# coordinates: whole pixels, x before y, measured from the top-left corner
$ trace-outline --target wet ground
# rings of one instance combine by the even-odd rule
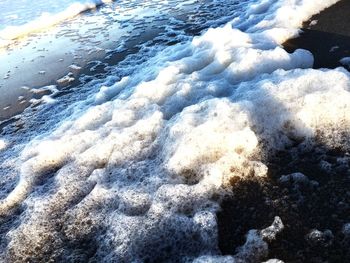
[[[0,48],[0,63],[7,66],[0,69],[0,91],[2,95],[0,99],[0,122],[8,119],[21,112],[32,104],[31,98],[36,98],[31,90],[51,85],[57,85],[58,89],[77,86],[86,83],[79,80],[79,76],[85,75],[103,79],[108,71],[103,68],[117,65],[129,55],[139,52],[143,48],[156,45],[160,48],[177,43],[198,34],[209,27],[219,26],[230,20],[240,12],[240,7],[245,1],[238,2],[234,0],[223,3],[213,1],[189,2],[175,0],[164,3],[157,1],[150,1],[149,3],[121,1],[99,7],[97,10],[90,10],[80,16],[49,29],[31,34],[15,41],[10,45]],[[53,93],[46,89],[45,95]]]
[[[330,149],[318,142],[314,142],[312,147],[305,151],[305,142],[297,143],[292,147],[268,157],[267,164],[269,171],[267,178],[258,178],[252,174],[251,178],[242,180],[237,177],[232,183],[232,194],[227,196],[222,203],[222,210],[218,213],[219,231],[219,245],[223,254],[234,254],[234,249],[244,244],[245,240],[244,236],[251,229],[261,229],[270,225],[276,215],[282,219],[285,228],[269,246],[269,254],[267,258],[277,258],[286,262],[318,262],[350,262],[350,233],[349,229],[350,217],[350,156],[349,149]]]
[[[243,245],[245,241],[245,234],[251,229],[262,229],[270,225],[276,215],[281,218],[285,228],[278,236],[276,240],[269,243],[269,254],[266,258],[277,258],[286,262],[300,263],[305,262],[315,263],[328,262],[350,262],[350,152],[346,146],[350,142],[347,130],[340,135],[343,139],[343,144],[330,148],[321,141],[305,142],[296,142],[291,148],[272,154],[266,152],[265,161],[269,169],[267,178],[258,178],[252,174],[250,178],[243,180],[238,177],[232,180],[232,192],[221,202],[222,210],[218,213],[219,231],[219,246],[224,255],[234,254],[236,248]],[[342,1],[305,22],[300,37],[286,41],[283,45],[287,51],[292,52],[299,48],[310,50],[314,56],[314,68],[334,68],[342,66],[350,70],[350,67],[339,62],[342,58],[350,56],[350,1]]]

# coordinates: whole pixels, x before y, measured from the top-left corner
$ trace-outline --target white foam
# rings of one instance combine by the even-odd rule
[[[334,52],[339,49],[339,46],[334,46],[330,48],[329,52]]]
[[[345,57],[341,59],[340,62],[342,65],[346,66],[350,66],[350,57]]]
[[[0,151],[5,150],[7,147],[7,143],[2,139],[0,139]]]
[[[346,223],[346,225],[345,223],[342,229],[342,233],[346,236],[345,237],[349,238],[350,236],[350,223]]]
[[[303,49],[290,54],[279,47],[285,39],[296,34],[302,21],[337,1],[280,1],[261,1],[251,8],[244,21],[244,15],[220,28],[211,29],[190,41],[167,48],[140,66],[136,72],[112,84],[109,77],[92,99],[76,104],[76,111],[68,111],[57,127],[31,141],[18,157],[19,184],[0,202],[0,213],[5,216],[15,207],[25,204],[19,224],[8,233],[9,243],[5,249],[14,259],[29,255],[44,256],[35,251],[33,244],[59,258],[70,252],[71,259],[87,252],[69,247],[86,242],[94,245],[94,259],[101,262],[140,261],[192,260],[203,255],[214,255],[209,261],[218,259],[216,212],[219,206],[213,197],[221,194],[233,176],[243,177],[247,175],[266,176],[268,167],[261,162],[261,152],[283,149],[294,141],[318,136],[331,147],[338,143],[335,130],[343,131],[350,127],[350,74],[343,69],[329,70],[312,70],[313,56]],[[268,253],[267,242],[283,229],[283,223],[277,219],[273,225],[263,231],[251,230],[243,247],[239,249],[236,258],[260,258]],[[228,262],[232,257],[224,257],[221,262]]]
[[[263,262],[266,263],[285,263],[283,261],[276,259],[268,259],[270,260]]]
[[[303,22],[308,20],[313,15],[338,2],[340,0],[328,0],[320,2],[316,2],[308,0],[284,0],[278,1],[268,0],[264,0],[253,4],[250,6],[250,10],[241,17],[233,21],[233,25],[246,28],[248,27],[248,32],[260,32],[265,31],[265,34],[269,35],[270,41],[281,44],[286,40],[297,35],[300,27],[301,27]]]
[[[195,263],[214,262],[226,263],[245,262],[261,262],[261,260],[267,256],[268,252],[268,243],[265,241],[271,241],[276,239],[276,235],[283,231],[284,226],[280,218],[277,216],[274,220],[273,224],[265,229],[259,230],[253,229],[248,231],[245,244],[237,249],[236,253],[232,256],[203,256],[199,257],[194,260]],[[271,259],[266,262],[279,263],[283,262],[275,259]]]

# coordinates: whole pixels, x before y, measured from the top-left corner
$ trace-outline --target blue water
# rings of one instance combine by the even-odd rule
[[[231,0],[223,2],[221,1],[181,1],[177,0],[165,1],[128,1],[120,0],[112,2],[112,5],[128,9],[129,10],[140,8],[165,10],[170,13],[173,12],[173,15],[184,15],[190,18],[192,23],[203,26],[211,16],[215,21],[221,17],[225,18],[220,23],[226,22],[231,18],[233,14],[237,15],[236,12],[239,6],[244,6],[255,1],[242,0],[244,1]],[[101,3],[101,0],[63,0],[59,1],[55,0],[39,0],[35,1],[29,0],[20,0],[16,1],[8,0],[2,0],[0,3],[0,30],[1,30],[9,26],[20,26],[28,23],[41,17],[43,14],[48,13],[53,15],[64,11],[72,5],[77,3],[86,4],[97,4]],[[185,5],[181,6],[183,2]]]
[[[89,1],[85,0],[59,0],[61,1],[53,0],[34,0],[36,1],[28,0],[20,0],[16,1],[8,0],[2,0],[0,3],[0,30],[8,26],[17,26],[25,24],[39,17],[44,13],[49,13],[53,14],[58,13],[63,11],[67,8],[74,3],[85,3]]]

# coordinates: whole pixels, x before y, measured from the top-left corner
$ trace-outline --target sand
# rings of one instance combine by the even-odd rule
[[[222,210],[217,214],[219,230],[219,248],[224,255],[231,254],[233,248],[245,244],[244,233],[251,229],[260,229],[268,226],[276,215],[281,217],[285,227],[281,235],[274,241],[269,244],[269,254],[266,258],[277,258],[286,262],[350,262],[350,237],[344,234],[344,227],[349,220],[350,208],[350,188],[349,170],[337,162],[338,158],[349,158],[349,149],[329,149],[315,138],[315,146],[305,155],[295,155],[303,145],[296,141],[291,148],[273,155],[266,153],[265,161],[269,170],[267,179],[253,177],[242,180],[237,177],[232,179],[232,194],[227,196],[221,203]],[[350,56],[350,1],[344,0],[320,13],[305,23],[300,37],[286,41],[283,46],[291,52],[299,48],[310,50],[314,55],[315,59],[314,68],[335,68],[343,65],[339,61],[342,57]],[[310,181],[303,185],[296,187],[294,183],[281,183],[280,176],[300,172],[307,176]],[[322,168],[322,162],[331,164],[332,172]]]
[[[292,52],[296,49],[300,48],[310,50],[313,54],[315,59],[314,68],[334,68],[345,65],[340,63],[340,59],[350,56],[350,1],[343,0],[322,12],[314,16],[308,21],[305,22],[300,37],[293,39],[287,41],[284,46],[287,51]]]

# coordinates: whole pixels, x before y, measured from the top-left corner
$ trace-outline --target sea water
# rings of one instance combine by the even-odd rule
[[[36,1],[22,0],[16,1],[4,0],[0,2],[1,13],[0,30],[1,30],[9,26],[20,26],[38,19],[46,14],[49,14],[53,16],[63,12],[68,9],[75,5],[76,6],[80,5],[91,6],[95,5],[96,6],[101,4],[105,1],[95,0],[64,0],[60,1],[48,0],[40,0]]]
[[[297,35],[302,22],[336,2],[332,0],[316,1],[308,0],[212,1],[152,1],[136,4],[131,1],[111,3],[119,8],[125,4],[131,14],[147,12],[143,17],[158,17],[160,9],[165,15],[161,23],[170,25],[150,42],[143,43],[138,51],[128,56],[118,64],[109,66],[107,73],[86,81],[72,93],[56,97],[24,112],[17,124],[5,126],[0,139],[0,200],[0,257],[3,262],[33,261],[38,262],[61,261],[76,262],[258,262],[269,250],[265,239],[272,239],[284,226],[277,214],[272,226],[261,231],[254,230],[248,231],[246,244],[239,248],[232,247],[232,256],[221,256],[218,246],[218,229],[216,215],[220,208],[220,196],[226,192],[232,177],[258,176],[264,179],[269,168],[262,156],[265,151],[273,152],[286,148],[296,140],[311,144],[316,137],[329,147],[345,147],[342,136],[350,127],[350,75],[344,68],[312,70],[313,55],[305,50],[297,50],[289,55],[281,46],[284,41]],[[185,30],[191,23],[198,26],[196,32]],[[184,10],[191,15],[177,16],[179,10]],[[125,23],[134,23],[131,17]],[[164,40],[175,39],[174,43]]]

